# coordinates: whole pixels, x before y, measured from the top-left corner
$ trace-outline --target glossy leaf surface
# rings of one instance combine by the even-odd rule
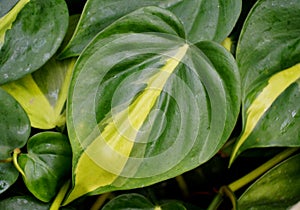
[[[180,36],[183,29],[176,19],[169,21],[172,14],[165,10],[155,7],[146,7],[128,16],[138,14],[142,17],[155,17],[151,27],[156,33],[110,33],[111,26],[98,35],[80,57],[74,68],[74,73],[71,83],[67,107],[67,121],[68,131],[73,151],[73,189],[66,202],[67,203],[87,193],[96,194],[112,190],[133,188],[152,184],[175,176],[196,167],[206,161],[216,153],[228,138],[235,124],[239,110],[240,92],[239,76],[235,62],[230,53],[221,46],[213,42],[201,42],[196,45],[189,44],[183,39],[174,35],[174,28]],[[169,23],[178,25],[171,25],[168,35],[163,26]],[[149,23],[144,20],[139,23],[147,29]],[[123,21],[123,27],[130,25],[131,21]],[[132,20],[129,16],[126,20]]]
[[[9,93],[21,104],[27,113],[30,119],[32,127],[43,129],[49,129],[62,126],[65,124],[65,118],[64,107],[66,100],[75,59],[71,59],[63,61],[58,61],[52,57],[41,69],[20,79],[6,84],[2,86]]]
[[[78,56],[87,45],[91,41],[95,35],[121,17],[139,8],[147,6],[158,6],[162,8],[168,9],[174,13],[183,23],[189,41],[195,43],[202,40],[213,40],[219,42],[223,41],[231,31],[236,22],[241,10],[242,0],[192,0],[188,1],[180,0],[171,0],[167,1],[155,0],[119,0],[115,1],[105,0],[88,0],[86,4],[79,23],[72,39],[60,57],[63,58],[74,56]],[[129,30],[134,30],[134,28],[129,28]]]
[[[105,205],[102,209],[103,210],[116,210],[114,209],[123,210],[131,209],[140,210],[158,210],[156,209],[165,210],[183,210],[187,209],[180,203],[175,201],[170,201],[166,202],[161,205],[155,205],[150,202],[147,198],[143,196],[138,194],[133,193],[131,194],[124,194],[117,197],[113,199]]]
[[[23,170],[25,175],[23,178],[26,185],[29,190],[34,196],[40,200],[45,202],[49,202],[57,193],[60,188],[66,180],[66,178],[71,170],[71,148],[69,144],[68,140],[63,134],[54,132],[42,132],[44,133],[39,133],[30,138],[27,145],[28,154],[21,154],[18,159],[19,164]]]
[[[0,142],[0,160],[4,161],[11,157],[11,154],[15,148],[20,148],[25,145],[30,134],[30,123],[28,118],[25,112],[15,99],[7,93],[2,89],[0,87],[0,131],[1,135]],[[19,173],[13,166],[12,162],[6,163],[0,163],[0,194],[6,190],[15,182],[17,178]]]
[[[51,0],[47,1],[39,0],[21,0],[11,11],[1,18],[0,31],[0,58],[0,85],[20,78],[36,70],[49,60],[56,51],[60,45],[66,32],[68,25],[68,11],[65,1],[61,0]],[[15,9],[19,4],[23,3],[21,8]],[[2,19],[8,17],[6,21]]]
[[[28,196],[18,196],[14,197],[11,197],[0,201],[0,209],[5,210],[19,209],[26,210],[49,210],[50,204],[44,203],[33,198]]]
[[[249,187],[239,199],[238,202],[239,209],[267,210],[271,210],[288,209],[299,201],[300,195],[300,182],[299,178],[300,168],[299,164],[300,160],[300,155],[298,154],[288,159],[272,169],[268,172],[262,177]]]
[[[6,191],[11,185],[15,183],[18,177],[19,173],[16,169],[12,163],[13,162],[8,162],[10,163],[0,163],[0,194]]]
[[[242,30],[238,45],[236,54],[242,81],[243,119],[243,132],[238,141],[232,155],[232,160],[241,152],[246,149],[254,147],[289,146],[300,146],[299,140],[300,134],[299,130],[300,116],[299,108],[300,98],[299,86],[300,70],[300,25],[298,24],[300,20],[300,2],[296,0],[263,0],[256,3],[246,20]]]

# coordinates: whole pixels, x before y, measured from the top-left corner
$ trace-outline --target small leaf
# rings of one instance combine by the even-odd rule
[[[230,163],[232,163],[236,156],[246,149],[255,147],[290,146],[300,146],[298,139],[300,135],[299,125],[300,121],[299,103],[300,101],[299,82],[300,74],[300,32],[300,27],[298,23],[300,20],[299,9],[300,11],[300,2],[296,0],[261,0],[256,3],[247,18],[242,29],[237,48],[236,55],[242,81],[242,103],[243,131],[237,142],[232,154]]]
[[[14,196],[16,197],[11,197],[0,201],[0,209],[5,210],[21,209],[24,210],[49,210],[50,204],[44,203],[33,198],[29,196]]]
[[[299,178],[300,168],[299,164],[300,158],[299,154],[288,159],[275,167],[268,172],[248,188],[241,196],[238,201],[238,205],[239,209],[267,210],[275,210],[288,209],[299,201],[300,193],[300,182]]]
[[[0,194],[6,191],[11,185],[15,183],[18,177],[19,173],[16,169],[12,163],[0,163]]]
[[[91,40],[101,31],[118,19],[140,8],[147,6],[158,6],[169,10],[174,13],[183,24],[189,41],[195,43],[204,40],[213,40],[221,43],[229,34],[233,28],[240,14],[242,2],[241,0],[191,0],[187,1],[179,0],[171,0],[167,1],[155,0],[117,0],[113,1],[107,0],[88,0],[85,6],[78,25],[74,34],[70,42],[59,57],[61,58],[65,58],[73,56],[78,56]],[[128,30],[136,30],[133,28],[128,28]]]
[[[73,152],[73,188],[65,204],[85,194],[97,194],[113,190],[128,189],[152,184],[173,177],[198,166],[214,155],[227,140],[235,124],[239,112],[240,100],[240,86],[237,66],[231,54],[221,46],[213,42],[200,42],[195,45],[189,44],[186,40],[174,35],[174,29],[168,35],[162,25],[171,24],[168,28],[177,29],[179,36],[183,29],[178,20],[166,10],[155,7],[147,7],[130,14],[137,18],[136,14],[156,20],[140,22],[141,26],[147,28],[150,22],[152,28],[159,29],[152,33],[110,33],[109,29],[114,29],[113,24],[100,33],[93,40],[79,58],[75,66],[70,88],[67,106],[67,126]],[[132,22],[125,21],[116,23],[124,28]],[[132,20],[129,16],[122,20]],[[171,17],[176,20],[166,22]]]
[[[21,104],[27,113],[30,119],[32,127],[43,129],[49,129],[62,126],[65,124],[65,118],[64,107],[67,96],[70,81],[75,60],[76,59],[71,59],[63,61],[58,61],[52,58],[39,70],[20,79],[6,84],[2,86],[9,93]]]
[[[163,204],[159,205],[155,205],[150,202],[147,198],[139,194],[132,193],[130,194],[125,194],[118,196],[107,203],[102,209],[103,210],[116,210],[114,209],[123,210],[131,209],[140,210],[184,210],[186,209],[180,202],[176,201],[165,201]]]
[[[26,185],[29,190],[34,196],[40,200],[45,202],[49,202],[57,193],[62,185],[65,181],[71,169],[71,149],[67,138],[62,134],[54,132],[44,132],[35,135],[29,139],[27,146],[28,154],[21,154],[18,159],[19,164],[23,170],[25,174],[23,178]]]
[[[57,50],[61,43],[66,32],[68,24],[68,11],[67,6],[64,0],[50,0],[46,1],[40,0],[21,0],[9,13],[2,18],[8,17],[8,21],[5,18],[4,25],[0,25],[0,43],[2,47],[0,47],[0,85],[20,78],[38,69],[47,61],[48,61]],[[11,16],[16,17],[14,22],[14,18],[10,18]]]
[[[154,210],[154,205],[145,197],[139,194],[131,193],[133,194],[124,194],[116,197],[106,204],[102,209],[102,210],[106,210],[119,209],[119,210],[126,209],[130,208],[135,209]]]
[[[1,135],[0,142],[0,160],[4,161],[9,158],[11,158],[11,154],[15,148],[19,148],[23,147],[26,143],[31,131],[30,127],[30,123],[28,118],[25,112],[15,99],[7,93],[2,89],[0,87],[0,131]],[[1,193],[8,189],[16,180],[19,174],[11,162],[5,163],[0,163],[0,193]]]

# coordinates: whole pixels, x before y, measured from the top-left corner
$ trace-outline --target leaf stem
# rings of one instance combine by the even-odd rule
[[[232,209],[235,210],[237,209],[237,205],[236,198],[234,194],[228,186],[222,186],[219,191],[219,192],[214,198],[210,205],[209,204],[208,210],[217,210],[219,206],[220,206],[224,199],[223,200],[225,194],[230,200],[232,205]]]
[[[223,195],[220,193],[219,193],[214,197],[213,201],[212,201],[207,209],[208,210],[217,210],[219,206],[220,206],[223,201]]]
[[[243,177],[235,181],[228,185],[229,188],[234,192],[241,188],[247,184],[251,182],[276,165],[291,155],[299,149],[300,148],[289,148],[278,154],[268,161],[249,173]]]
[[[9,163],[13,161],[13,158],[6,158],[8,159],[0,160],[0,163]]]
[[[179,187],[181,190],[184,197],[187,198],[189,194],[188,186],[187,185],[182,175],[178,175],[180,176],[176,176],[176,178],[175,178]]]
[[[18,148],[16,148],[15,150],[14,148],[13,155],[13,163],[16,169],[20,172],[23,177],[25,177],[25,173],[24,172],[18,163],[18,159],[17,161],[18,156],[21,152],[22,151]]]
[[[108,198],[112,197],[112,194],[110,193],[105,193],[99,196],[98,197],[90,209],[91,210],[98,210],[102,207],[104,203]]]
[[[59,206],[60,207],[63,200],[68,190],[71,183],[71,181],[69,180],[67,181],[66,181],[64,185],[61,188],[53,202],[49,210],[59,210]]]

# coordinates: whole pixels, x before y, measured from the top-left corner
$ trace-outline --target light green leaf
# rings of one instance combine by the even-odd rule
[[[147,198],[139,194],[132,193],[130,194],[125,194],[118,196],[110,201],[104,206],[103,206],[102,210],[116,210],[114,209],[123,210],[131,209],[140,210],[184,210],[186,209],[180,202],[176,201],[167,201],[160,205],[155,205],[150,202]]]
[[[0,193],[6,191],[16,180],[19,174],[11,162],[5,160],[11,159],[11,154],[15,148],[19,148],[23,147],[26,143],[31,131],[30,127],[30,123],[28,118],[25,112],[15,99],[7,93],[2,89],[0,87],[0,134],[1,132],[0,144]]]
[[[167,1],[155,0],[117,0],[113,1],[109,0],[88,0],[85,6],[78,25],[74,34],[70,42],[60,56],[60,58],[65,58],[73,56],[78,56],[91,40],[102,30],[123,16],[139,8],[147,6],[158,6],[162,8],[168,9],[174,13],[183,24],[189,41],[195,43],[204,40],[213,40],[221,43],[229,34],[233,28],[240,14],[242,1],[240,0],[191,0],[187,1],[181,0],[171,0]],[[136,30],[133,28],[128,28],[128,30]]]
[[[20,78],[38,69],[47,61],[48,61],[57,50],[61,43],[68,27],[68,10],[65,1],[61,0],[51,0],[47,1],[39,0],[21,0],[11,11],[1,18],[0,25],[0,85]]]
[[[43,129],[49,129],[62,126],[65,124],[65,118],[64,107],[68,93],[68,89],[70,82],[75,59],[70,59],[63,61],[59,61],[52,57],[41,69],[18,80],[1,86],[14,97],[23,107],[30,119],[32,127]]]
[[[298,154],[288,159],[272,169],[263,176],[248,188],[241,196],[238,201],[238,205],[239,209],[267,210],[276,210],[287,209],[297,203],[300,199],[300,182],[299,178],[300,168],[299,164],[300,160],[300,155]]]
[[[27,145],[28,154],[21,154],[18,159],[18,162],[24,173],[23,179],[27,187],[32,194],[41,201],[48,202],[56,195],[60,188],[66,180],[71,169],[71,150],[68,139],[63,134],[54,132],[42,132],[44,133],[39,133],[30,138]]]
[[[261,0],[256,3],[249,14],[243,27],[239,41],[236,54],[242,81],[242,101],[243,131],[233,151],[231,159],[231,163],[237,155],[248,148],[259,147],[284,146],[300,146],[298,139],[300,135],[299,125],[300,121],[299,103],[300,101],[299,82],[300,74],[300,27],[298,23],[300,20],[300,2],[296,0]]]
[[[73,188],[65,204],[85,194],[97,194],[113,190],[134,188],[152,184],[175,176],[198,166],[212,157],[226,141],[234,127],[239,110],[240,103],[240,89],[239,76],[236,64],[232,56],[225,48],[213,42],[201,42],[196,45],[192,45],[174,34],[174,28],[179,35],[183,29],[172,13],[157,7],[147,7],[130,14],[120,22],[114,24],[124,27],[129,26],[140,16],[142,20],[140,24],[141,32],[143,27],[147,28],[150,22],[155,33],[130,33],[126,32],[119,34],[109,32],[116,28],[112,25],[100,33],[90,44],[79,58],[74,68],[67,105],[67,126],[73,152]],[[169,26],[170,30],[168,34],[163,26],[169,23],[178,24]],[[173,22],[168,20],[174,18]]]

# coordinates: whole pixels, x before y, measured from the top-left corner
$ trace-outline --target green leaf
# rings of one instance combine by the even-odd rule
[[[121,210],[133,209],[138,210],[183,210],[187,209],[179,202],[175,201],[167,201],[165,202],[161,205],[155,205],[150,202],[147,198],[139,194],[132,193],[130,194],[124,194],[116,197],[106,204],[102,209],[103,210],[112,210],[116,209]]]
[[[195,43],[202,40],[213,40],[221,43],[229,34],[234,26],[240,14],[242,1],[240,0],[191,0],[187,1],[181,0],[171,0],[167,1],[155,0],[117,0],[113,1],[107,0],[88,0],[85,6],[78,25],[74,34],[70,42],[59,57],[64,58],[75,56],[78,56],[91,40],[102,30],[120,18],[129,13],[142,7],[149,6],[158,6],[172,11],[183,23],[189,41]],[[128,28],[127,31],[134,31],[134,28]]]
[[[0,17],[2,17],[8,13],[19,1],[20,0],[12,0],[8,1],[4,1],[6,2],[2,1],[0,3]]]
[[[300,114],[299,110],[300,94],[299,89],[300,67],[300,27],[298,23],[300,20],[300,2],[296,0],[263,0],[257,2],[249,14],[244,24],[239,40],[236,54],[242,81],[242,101],[243,131],[233,151],[231,159],[231,163],[237,155],[248,148],[259,147],[286,146],[300,146],[298,139],[299,133]]]
[[[3,84],[20,78],[40,68],[45,62],[49,60],[56,51],[60,45],[66,32],[68,25],[68,10],[64,0],[51,0],[47,1],[39,0],[21,0],[12,10],[0,19],[0,83]]]
[[[0,134],[1,132],[0,144],[0,194],[6,190],[15,182],[19,174],[11,162],[5,160],[11,159],[11,154],[15,148],[19,148],[23,147],[26,143],[31,131],[30,127],[30,123],[28,118],[25,112],[15,99],[7,93],[2,89],[0,87]]]
[[[15,183],[18,177],[19,173],[11,162],[7,163],[1,163],[0,161],[0,194],[6,191],[11,185]]]
[[[238,205],[239,209],[267,210],[275,210],[288,209],[299,201],[300,193],[300,182],[299,178],[300,168],[299,162],[300,160],[300,156],[299,154],[292,157],[273,168],[248,188],[241,196],[238,201]]]
[[[73,188],[65,204],[87,193],[96,194],[119,189],[129,189],[152,184],[173,177],[198,166],[212,157],[220,148],[228,138],[235,124],[240,104],[240,87],[238,70],[233,57],[226,49],[216,43],[208,41],[192,45],[174,34],[174,29],[168,35],[165,30],[160,33],[159,28],[167,23],[178,24],[177,20],[169,21],[172,14],[165,10],[155,7],[147,7],[136,12],[143,17],[150,17],[153,21],[151,27],[159,29],[152,33],[128,33],[118,34],[114,33],[110,36],[109,28],[101,32],[90,44],[79,58],[74,68],[67,105],[67,126],[73,152]],[[183,30],[181,25],[170,25],[169,28]],[[143,21],[141,27],[147,27],[149,21]],[[131,22],[124,21],[123,28]]]
[[[49,210],[50,205],[37,200],[29,196],[14,196],[16,197],[11,197],[0,201],[0,209],[5,210],[19,209],[26,210]]]
[[[9,12],[2,17],[1,16],[0,35],[0,50],[4,42],[5,34],[7,30],[11,29],[12,25],[15,20],[17,16],[24,7],[29,1],[30,0],[20,0]]]
[[[21,104],[28,115],[30,119],[32,127],[43,129],[49,129],[62,126],[65,124],[65,118],[64,107],[66,100],[75,59],[70,59],[63,61],[59,61],[52,57],[41,69],[20,79],[6,84],[2,86],[9,93]]]
[[[62,185],[65,181],[71,170],[71,149],[67,138],[63,134],[54,132],[42,132],[44,133],[39,133],[30,138],[28,142],[27,147],[28,154],[21,154],[18,159],[19,165],[23,169],[25,176],[23,176],[24,181],[27,187],[32,194],[41,201],[48,202],[56,195]]]

